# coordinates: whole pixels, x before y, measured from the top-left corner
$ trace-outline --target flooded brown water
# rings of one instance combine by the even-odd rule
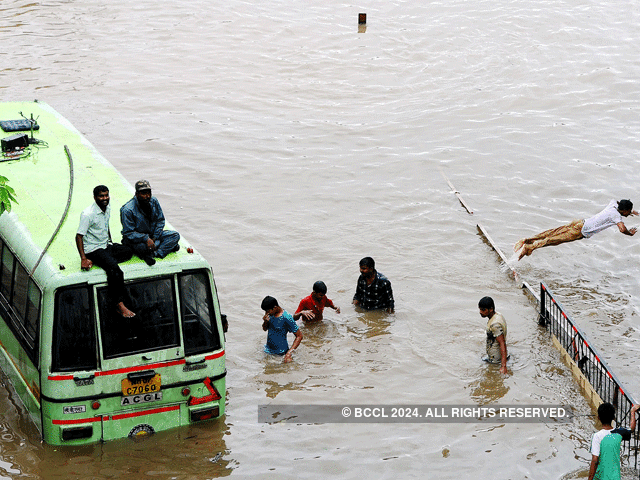
[[[535,309],[479,235],[475,224],[480,221],[507,255],[518,238],[599,212],[611,198],[630,198],[640,205],[638,174],[640,73],[636,44],[640,13],[634,3],[562,1],[524,2],[504,1],[378,2],[354,5],[339,2],[247,1],[99,2],[3,0],[0,4],[0,98],[5,101],[40,99],[62,113],[131,181],[148,178],[169,220],[214,266],[223,312],[230,316],[227,340],[227,416],[216,423],[158,434],[139,443],[126,440],[71,450],[42,445],[14,393],[0,388],[0,478],[121,478],[198,479],[231,476],[242,478],[418,478],[537,479],[586,477],[590,456],[587,450],[594,425],[590,410],[546,334],[537,327]],[[609,230],[585,241],[541,250],[515,265],[524,280],[533,285],[545,280],[632,392],[639,399],[638,240]],[[259,424],[258,404],[566,404],[582,415],[568,425],[518,424]],[[343,313],[326,312],[324,324],[301,327],[305,337],[293,363],[285,365],[263,353],[260,300],[269,293],[291,312],[319,278]],[[358,274],[358,259],[372,255],[379,270],[391,280],[396,298],[396,314],[361,313],[350,305]],[[490,294],[509,324],[510,375],[505,377],[483,364],[484,330],[476,302]],[[440,172],[444,172],[474,210],[473,216],[464,212]],[[358,12],[367,12],[367,32],[358,33]]]

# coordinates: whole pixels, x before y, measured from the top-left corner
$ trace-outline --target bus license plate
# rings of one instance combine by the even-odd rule
[[[125,396],[121,397],[121,406],[134,406],[138,404],[158,401],[162,400],[163,391],[158,391],[152,393],[142,394],[130,396]]]
[[[154,376],[146,380],[140,380],[133,382],[127,378],[124,378],[121,383],[122,393],[123,396],[133,396],[149,394],[153,394],[161,390],[161,374],[155,374]]]

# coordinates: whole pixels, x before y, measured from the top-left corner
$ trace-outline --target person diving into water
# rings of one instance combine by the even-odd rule
[[[569,224],[542,232],[535,236],[519,240],[514,247],[514,252],[520,252],[518,260],[530,255],[536,249],[547,246],[551,246],[591,237],[593,235],[612,226],[617,225],[621,233],[632,236],[636,233],[637,228],[627,229],[622,218],[631,215],[637,216],[638,212],[633,209],[633,204],[628,198],[619,201],[613,200],[598,214],[585,220],[575,220]]]

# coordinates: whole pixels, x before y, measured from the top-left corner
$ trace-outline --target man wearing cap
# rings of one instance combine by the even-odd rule
[[[135,196],[120,208],[123,239],[122,243],[131,247],[135,254],[146,262],[150,266],[155,264],[155,258],[163,258],[170,253],[179,249],[178,243],[181,236],[176,231],[164,230],[165,219],[158,200],[152,196],[150,184],[147,180],[139,180],[135,185]]]

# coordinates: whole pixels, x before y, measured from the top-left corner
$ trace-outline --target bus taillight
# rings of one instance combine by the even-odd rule
[[[191,422],[195,422],[199,421],[208,420],[219,416],[219,408],[217,405],[212,407],[204,408],[197,410],[190,410],[190,418]]]

